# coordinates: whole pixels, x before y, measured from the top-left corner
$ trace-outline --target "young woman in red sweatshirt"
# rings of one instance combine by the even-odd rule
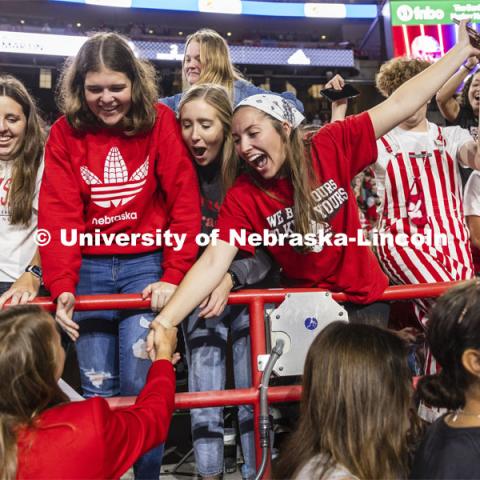
[[[235,109],[232,124],[232,132],[238,159],[233,158],[226,169],[232,179],[233,186],[227,192],[219,214],[217,225],[219,232],[217,244],[210,244],[155,320],[165,325],[176,325],[213,290],[225,274],[239,249],[251,255],[256,245],[264,243],[291,286],[312,287],[345,292],[353,314],[360,309],[355,304],[369,304],[379,299],[388,283],[367,245],[356,241],[360,226],[356,202],[350,185],[353,177],[377,159],[376,140],[417,111],[469,56],[480,54],[480,50],[471,45],[466,29],[466,22],[461,23],[458,42],[443,58],[398,88],[388,99],[365,112],[328,125],[312,137],[307,153],[298,127],[303,118],[297,110],[286,102],[271,95],[255,95],[240,102]],[[246,172],[238,176],[242,166]],[[290,244],[285,238],[294,240]]]
[[[57,383],[62,372],[65,355],[60,342],[60,337],[51,316],[36,305],[23,305],[10,308],[0,313],[0,432],[0,466],[1,478],[5,480],[24,479],[49,479],[56,478],[81,479],[118,478],[127,471],[138,457],[153,446],[165,441],[174,407],[175,377],[171,362],[176,343],[176,329],[160,329],[153,325],[155,333],[155,348],[146,384],[133,406],[112,411],[104,399],[98,398],[77,402],[70,402]]]
[[[195,237],[200,230],[200,208],[198,184],[193,166],[182,140],[173,112],[165,106],[158,104],[154,70],[151,65],[136,58],[126,40],[114,33],[100,33],[89,39],[63,73],[60,88],[60,105],[64,115],[53,125],[46,145],[45,170],[40,196],[39,228],[51,241],[41,249],[45,283],[57,303],[56,320],[76,343],[84,396],[136,395],[144,384],[150,362],[145,350],[145,339],[153,314],[145,311],[99,311],[77,312],[73,318],[75,295],[124,293],[143,293],[144,298],[151,295],[152,310],[161,309],[197,256]],[[142,458],[135,468],[136,478],[152,478],[159,475],[161,452],[157,451]]]

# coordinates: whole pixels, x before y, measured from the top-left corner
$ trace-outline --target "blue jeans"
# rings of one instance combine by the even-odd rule
[[[73,318],[80,325],[80,336],[76,343],[76,347],[84,396],[89,397],[97,396],[108,397],[120,395],[127,396],[138,394],[144,385],[151,362],[145,352],[145,341],[150,323],[155,316],[151,311],[137,310],[105,310],[101,311],[76,311]],[[161,265],[162,257],[161,251],[147,254],[108,256],[83,256],[76,295],[127,293],[140,293],[148,284],[159,281],[162,273]],[[135,479],[159,479],[163,451],[163,443],[143,455],[134,465]]]
[[[228,330],[231,329],[233,348],[234,378],[236,388],[247,388],[251,386],[251,376],[249,319],[247,307],[231,305],[219,316],[209,319],[199,318],[197,309],[183,325],[187,351],[189,391],[195,392],[213,390],[221,390],[225,389],[226,369],[225,362]],[[197,469],[201,476],[213,476],[222,474],[224,469],[224,444],[223,437],[224,431],[223,408],[219,407],[191,409],[192,433]],[[243,478],[254,476],[256,467],[255,462],[255,448],[253,426],[253,408],[249,405],[239,406],[238,412],[242,449],[245,462],[242,468]]]

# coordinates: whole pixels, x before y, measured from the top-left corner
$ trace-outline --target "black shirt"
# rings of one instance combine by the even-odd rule
[[[480,427],[452,428],[445,423],[443,416],[432,424],[428,429],[415,456],[410,479],[459,479],[480,479]]]

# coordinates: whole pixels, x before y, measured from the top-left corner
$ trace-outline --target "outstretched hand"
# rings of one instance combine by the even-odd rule
[[[74,342],[79,338],[79,325],[73,321],[73,315],[75,304],[75,298],[73,294],[69,292],[64,292],[57,298],[57,307],[56,311],[55,320]]]
[[[458,30],[458,38],[457,45],[468,47],[469,51],[468,57],[480,55],[480,34],[467,25],[470,20],[462,20],[459,25]]]

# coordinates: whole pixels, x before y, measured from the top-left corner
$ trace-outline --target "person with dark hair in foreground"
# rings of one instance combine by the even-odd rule
[[[440,418],[430,426],[415,456],[411,478],[416,479],[478,479],[480,475],[480,293],[480,283],[476,280],[461,285],[451,290],[440,298],[432,311],[426,334],[432,352],[442,369],[438,374],[423,377],[418,383],[417,394],[421,400],[434,407],[447,408],[450,412]]]

